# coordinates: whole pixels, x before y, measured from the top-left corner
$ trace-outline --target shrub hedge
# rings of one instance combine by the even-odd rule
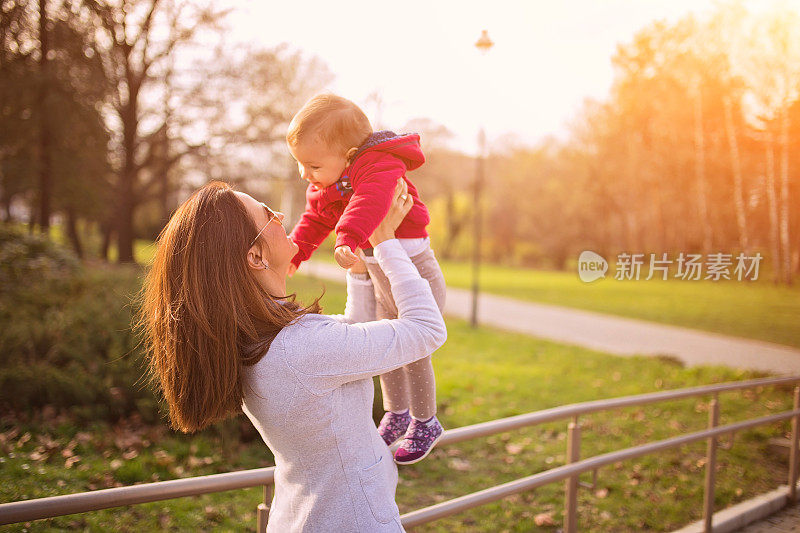
[[[159,404],[144,382],[143,352],[130,326],[135,309],[135,297],[141,282],[142,271],[136,267],[113,267],[106,265],[88,268],[82,266],[70,251],[37,235],[31,235],[7,226],[0,226],[0,408],[20,413],[39,409],[47,405],[72,412],[80,418],[112,420],[137,412],[146,419],[157,420]]]

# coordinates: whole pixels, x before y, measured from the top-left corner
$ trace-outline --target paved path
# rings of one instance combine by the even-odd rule
[[[739,530],[738,533],[782,533],[795,532],[800,533],[800,505],[790,506],[779,512],[764,519],[749,525]]]
[[[722,365],[782,374],[800,375],[800,349],[767,342],[736,337],[564,307],[527,302],[483,293],[479,299],[478,317],[481,324],[619,355],[671,355],[689,365]],[[471,307],[471,296],[468,290],[448,288],[445,315],[468,319]],[[343,281],[345,272],[336,265],[313,261],[303,265],[301,273],[325,279]]]

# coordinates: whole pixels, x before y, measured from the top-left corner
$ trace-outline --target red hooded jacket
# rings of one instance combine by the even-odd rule
[[[339,181],[321,190],[310,184],[306,192],[306,210],[290,235],[300,248],[292,262],[296,266],[308,259],[333,229],[336,233],[336,246],[347,245],[354,251],[358,248],[369,248],[368,239],[389,210],[398,178],[403,177],[408,185],[408,191],[415,203],[394,234],[399,238],[418,238],[428,236],[426,228],[430,221],[427,208],[420,199],[416,187],[406,178],[406,171],[414,170],[423,164],[425,159],[420,147],[420,139],[418,134],[398,135],[389,131],[381,131],[372,134],[354,155],[350,165],[346,167]]]

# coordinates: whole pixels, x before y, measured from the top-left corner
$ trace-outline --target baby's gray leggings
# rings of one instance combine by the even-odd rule
[[[409,409],[412,416],[418,419],[425,420],[436,414],[436,397],[434,373],[430,355],[424,358],[380,376],[384,409],[388,411],[398,411]],[[439,265],[432,250],[428,248],[423,252],[410,258],[421,276],[429,282],[435,300],[440,310],[443,311],[446,293],[445,281]],[[374,287],[376,300],[376,319],[397,318],[398,311],[392,296],[389,280],[376,262],[367,262],[366,266]]]

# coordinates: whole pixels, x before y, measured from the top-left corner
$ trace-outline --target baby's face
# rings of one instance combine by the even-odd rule
[[[317,188],[322,190],[338,181],[347,165],[346,154],[340,154],[318,138],[314,137],[313,139],[304,140],[293,146],[289,144],[289,150],[297,162],[301,178]]]

